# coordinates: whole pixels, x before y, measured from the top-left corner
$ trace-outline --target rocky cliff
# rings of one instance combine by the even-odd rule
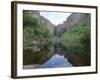
[[[55,28],[54,33],[59,36],[63,33],[68,29],[71,27],[73,27],[73,25],[76,25],[85,20],[89,19],[90,21],[90,15],[88,14],[77,13],[73,13],[65,20],[67,21],[65,21],[61,24],[57,25]]]
[[[48,30],[52,33],[53,33],[54,28],[54,24],[53,24],[48,20],[42,16],[40,16],[40,24],[44,26],[45,28],[46,26]]]
[[[54,24],[53,24],[48,20],[42,16],[41,16],[39,11],[27,10],[29,11],[27,11],[30,16],[36,17],[38,21],[40,24],[41,25],[44,27],[48,27],[47,28],[51,33],[53,33],[54,28]]]
[[[54,32],[55,36],[60,36],[64,31],[65,33],[67,26],[66,28],[66,23],[65,22],[61,24],[60,24],[56,26],[55,25]]]
[[[25,12],[28,12],[29,15],[37,18],[38,21],[40,25],[44,26],[42,27],[47,27],[47,28],[51,33],[55,33],[54,34],[59,36],[63,33],[68,29],[74,25],[76,25],[81,22],[90,18],[90,15],[87,13],[82,14],[84,13],[72,13],[63,23],[59,24],[56,26],[53,24],[47,19],[42,16],[41,16],[39,11],[34,11],[36,10],[32,11],[34,10],[29,10]]]
[[[74,25],[75,24],[77,24],[81,22],[90,18],[90,15],[86,13],[87,14],[79,13],[72,13],[67,19],[65,24],[67,28],[68,28]]]

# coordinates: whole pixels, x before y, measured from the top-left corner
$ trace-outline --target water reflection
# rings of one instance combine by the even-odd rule
[[[90,62],[90,58],[91,60],[90,55],[87,55],[83,53],[79,53],[81,54],[78,53],[78,54],[74,52],[73,53],[72,48],[70,49],[66,48],[60,43],[59,43],[55,45],[55,51],[61,55],[64,55],[65,59],[66,57],[68,61],[74,66],[90,66],[91,65]]]
[[[49,60],[42,65],[42,66],[47,68],[58,67],[71,67],[73,65],[70,63],[69,62],[67,59],[68,58],[63,58],[65,57],[60,55],[56,53],[49,59],[51,60]]]
[[[48,68],[61,67],[65,67],[80,66],[89,66],[90,64],[90,58],[84,55],[79,55],[78,53],[78,55],[72,52],[71,49],[68,49],[64,47],[61,43],[58,43],[54,45],[50,48],[46,50],[47,49],[44,49],[36,53],[32,52],[32,50],[24,50],[23,53],[24,53],[23,56],[24,54],[23,59],[23,66],[24,64],[23,68],[26,69],[42,68]]]

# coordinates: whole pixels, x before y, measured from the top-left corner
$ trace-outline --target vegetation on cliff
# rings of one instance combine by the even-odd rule
[[[62,35],[60,39],[61,39],[61,43],[67,48],[71,49],[71,51],[72,51],[77,55],[83,55],[88,58],[90,58],[90,19],[88,18],[85,20],[84,20],[77,24],[77,23],[72,26],[70,27],[72,28],[70,28]]]
[[[26,12],[24,10],[23,15],[23,34],[24,38],[23,36],[24,40],[23,38],[24,49],[29,48],[31,48],[35,50],[33,51],[38,51],[43,48],[47,45],[49,45],[51,43],[50,40],[51,34],[45,26],[40,25],[38,21],[35,17],[31,16]]]

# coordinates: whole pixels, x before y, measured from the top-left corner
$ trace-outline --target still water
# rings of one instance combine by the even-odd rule
[[[37,64],[29,65],[25,65],[24,68],[27,69],[40,68],[48,68],[61,67],[72,67],[72,64],[66,59],[68,58],[63,58],[65,57],[58,54],[56,52],[50,59],[43,64],[41,65]]]
[[[71,67],[73,65],[66,59],[68,58],[63,58],[65,57],[60,55],[56,53],[50,58],[52,59],[50,59],[41,66],[50,68],[55,67]]]
[[[63,45],[59,43],[60,44],[55,44],[52,50],[45,50],[45,49],[37,53],[34,53],[30,50],[24,50],[23,54],[24,52],[24,60],[23,58],[24,63],[23,66],[24,64],[23,68],[25,69],[29,69],[42,68],[52,68],[61,67],[65,67],[80,66],[88,66],[90,65],[88,61],[90,61],[87,59],[90,59],[85,57],[87,56],[81,55],[77,55],[73,53],[68,49],[66,49]]]

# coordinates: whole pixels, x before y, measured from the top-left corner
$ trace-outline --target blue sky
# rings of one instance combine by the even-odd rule
[[[54,24],[57,25],[64,22],[71,13],[67,13],[57,12],[40,12],[40,15],[44,17]]]

